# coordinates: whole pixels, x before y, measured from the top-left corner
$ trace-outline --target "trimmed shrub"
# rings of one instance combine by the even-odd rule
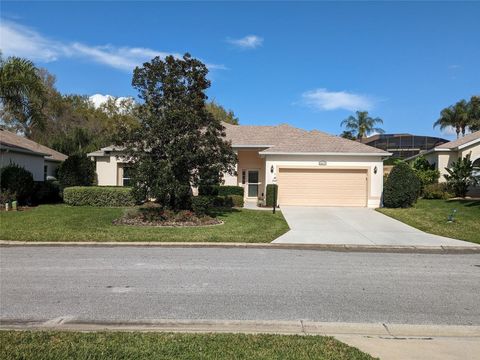
[[[394,166],[386,181],[384,188],[384,206],[390,208],[404,208],[412,206],[417,200],[421,188],[421,184],[413,169],[405,162],[401,162]]]
[[[39,182],[35,183],[34,191],[32,197],[32,202],[35,204],[49,204],[61,202],[62,198],[61,197],[60,185],[58,181],[45,181],[43,182]]]
[[[16,200],[16,194],[8,190],[0,190],[0,205],[5,205],[3,204],[9,203]]]
[[[201,185],[198,190],[200,196],[224,196],[235,195],[244,196],[244,188],[240,186],[234,186],[212,185]]]
[[[244,199],[243,196],[237,195],[231,195],[227,196],[221,196],[211,197],[212,201],[212,205],[215,207],[222,207],[226,208],[237,207],[243,207],[244,203]]]
[[[243,194],[241,195],[231,195],[227,197],[232,200],[233,207],[237,207],[242,208],[244,205],[244,198]]]
[[[89,159],[86,155],[70,155],[64,162],[59,165],[58,170],[58,179],[60,183],[63,188],[67,187],[80,186],[90,186],[94,184],[96,175],[95,170],[95,163]]]
[[[244,193],[244,188],[240,186],[218,186],[218,195],[221,196],[237,195],[242,197],[243,199]]]
[[[269,207],[273,207],[275,203],[276,204],[278,205],[277,201],[278,199],[278,185],[276,184],[267,184],[266,191],[266,206]],[[275,194],[275,198],[274,196]]]
[[[437,184],[432,184],[426,185],[423,191],[423,198],[426,199],[447,199],[453,197],[453,194],[449,193],[448,191],[448,187],[446,183],[435,183]]]
[[[213,205],[213,198],[209,196],[197,196],[192,198],[192,210],[197,214],[205,214],[210,210]]]
[[[17,164],[12,163],[2,168],[0,174],[0,187],[2,191],[7,191],[12,194],[15,194],[15,198],[20,204],[24,204],[29,202],[33,193],[34,187],[34,182],[32,173],[28,171],[24,168],[17,165]]]
[[[132,195],[131,188],[127,187],[110,187],[88,186],[86,187],[68,187],[64,189],[63,194],[64,202],[69,205],[76,206],[87,206],[110,207],[116,207],[131,206],[135,205],[135,201]]]

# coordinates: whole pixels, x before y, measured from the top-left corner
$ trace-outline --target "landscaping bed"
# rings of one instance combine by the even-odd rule
[[[197,214],[189,210],[184,210],[176,212],[163,209],[155,204],[147,204],[149,205],[130,209],[126,209],[120,218],[113,220],[113,224],[118,225],[143,226],[165,226],[169,227],[196,226],[206,226],[219,225],[224,223],[219,219],[205,214]]]
[[[0,240],[35,241],[149,241],[172,242],[236,242],[265,243],[270,242],[286,232],[289,228],[280,211],[274,214],[268,211],[259,211],[244,209],[213,209],[211,216],[225,224],[218,226],[200,226],[168,227],[115,225],[113,221],[121,217],[125,210],[130,208],[111,208],[105,207],[71,206],[60,204],[56,205],[43,205],[33,208],[28,211],[6,212],[0,212]]]
[[[467,241],[480,244],[480,200],[432,200],[420,199],[410,208],[398,208],[394,209],[382,208],[377,210],[382,213],[405,223],[426,232],[438,235]],[[448,222],[448,216],[452,214],[455,209],[454,222]]]
[[[184,360],[197,359],[299,359],[340,360],[370,360],[372,357],[331,337],[313,336],[274,335],[214,334],[147,333],[135,332],[101,332],[83,333],[79,332],[29,331],[0,331],[0,358],[5,360],[34,359],[48,360],[79,359],[101,360],[106,359],[166,359]]]

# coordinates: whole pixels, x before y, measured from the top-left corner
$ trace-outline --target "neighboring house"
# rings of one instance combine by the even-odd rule
[[[277,183],[279,187],[278,205],[331,206],[344,206],[379,207],[383,188],[383,158],[390,156],[388,152],[357,142],[334,136],[318,131],[307,131],[286,125],[274,126],[249,126],[225,124],[227,139],[231,141],[232,146],[238,157],[237,176],[225,175],[224,185],[236,185],[244,187],[246,200],[256,201],[264,198],[267,184]],[[121,150],[110,147],[88,154],[95,160],[99,185],[125,185],[129,183],[128,166],[121,157]]]
[[[444,168],[450,168],[454,162],[470,153],[471,155],[471,159],[475,168],[475,173],[480,175],[480,131],[477,131],[450,142],[438,146],[428,151],[423,152],[419,155],[408,158],[407,160],[412,160],[418,156],[423,155],[430,164],[435,164],[435,168],[439,170],[440,174],[439,182],[446,182],[444,175],[448,173]]]
[[[436,137],[424,136],[408,134],[378,134],[360,140],[362,143],[384,150],[391,153],[393,158],[398,158],[405,159],[416,155],[423,151],[427,151],[448,142],[448,140]]]
[[[0,168],[13,163],[17,164],[32,173],[34,181],[44,181],[50,178],[54,178],[58,165],[67,158],[67,156],[54,150],[26,138],[0,128]]]

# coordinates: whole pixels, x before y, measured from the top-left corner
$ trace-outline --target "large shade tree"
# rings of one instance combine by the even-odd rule
[[[31,137],[32,131],[37,128],[43,129],[45,123],[45,116],[43,110],[47,97],[44,85],[39,71],[31,61],[17,57],[10,57],[5,59],[0,55],[0,83],[1,119],[3,124],[15,131],[21,132],[27,137]]]
[[[236,158],[229,142],[225,141],[225,132],[220,120],[213,116],[207,109],[205,105],[207,97],[205,93],[211,82],[206,77],[208,70],[204,64],[186,54],[180,59],[169,55],[164,59],[157,57],[134,70],[132,84],[138,91],[142,101],[138,113],[140,124],[138,128],[121,133],[117,141],[117,145],[125,147],[126,159],[131,165],[133,192],[137,200],[154,199],[165,207],[176,210],[189,208],[191,199],[191,186],[220,181],[222,174],[226,172],[233,175]]]
[[[353,134],[357,139],[361,139],[373,133],[384,133],[384,130],[376,125],[383,124],[383,120],[378,117],[374,118],[370,117],[367,111],[356,111],[356,117],[352,115],[346,119],[342,121],[341,126],[344,126],[346,130],[344,134],[352,135]]]

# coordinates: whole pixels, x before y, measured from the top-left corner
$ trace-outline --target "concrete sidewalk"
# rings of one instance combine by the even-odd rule
[[[480,247],[480,245],[426,233],[380,213],[372,209],[362,208],[318,207],[282,207],[282,212],[291,230],[273,241],[273,243],[304,244],[329,244],[393,246],[447,246]]]
[[[244,321],[200,320],[157,320],[145,322],[80,322],[70,318],[56,318],[41,322],[11,321],[0,321],[0,329],[31,330],[106,331],[178,332],[189,333],[261,333],[333,336],[339,340],[383,360],[402,360],[406,359],[415,360],[451,360],[476,359],[480,353],[480,326],[450,326],[371,323],[348,323],[314,322],[305,320],[291,321]]]

